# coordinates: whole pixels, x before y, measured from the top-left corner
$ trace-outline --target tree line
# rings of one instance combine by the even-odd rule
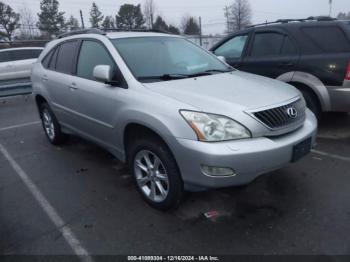
[[[41,0],[40,5],[40,11],[36,16],[32,14],[30,10],[26,8],[20,9],[18,13],[10,6],[0,1],[0,40],[12,41],[15,35],[16,39],[26,39],[33,38],[34,31],[39,31],[40,35],[35,38],[52,38],[62,33],[83,28],[82,19],[70,15],[67,19],[64,12],[59,10],[59,0]],[[182,20],[180,28],[173,24],[168,23],[157,10],[154,0],[146,0],[143,6],[130,4],[122,4],[115,16],[103,15],[96,3],[92,2],[89,14],[89,21],[84,21],[85,27],[99,28],[104,29],[123,29],[127,30],[148,29],[158,30],[175,34],[181,34],[198,35],[200,32],[200,27],[196,18],[189,15],[185,15]]]

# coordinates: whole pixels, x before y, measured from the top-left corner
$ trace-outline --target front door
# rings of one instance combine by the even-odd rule
[[[293,71],[297,65],[299,60],[299,53],[293,41],[284,33],[273,31],[259,31],[258,29],[255,33],[246,56],[243,61],[240,70],[268,77],[272,78],[276,78],[285,73]]]
[[[214,52],[215,55],[225,57],[227,63],[233,67],[239,69],[241,66],[242,58],[243,54],[248,42],[248,34],[244,34],[242,35],[238,35],[234,36],[230,39],[217,48]]]
[[[128,90],[97,81],[93,76],[93,71],[96,65],[109,65],[114,71],[117,70],[116,63],[106,48],[101,42],[93,40],[83,40],[81,43],[80,52],[77,61],[77,65],[76,76],[73,77],[71,84],[75,86],[75,90],[71,92],[74,108],[76,121],[73,126],[80,132],[92,139],[103,144],[109,144],[116,135],[114,127],[116,122],[117,109],[119,105],[118,98],[122,96],[122,93]]]

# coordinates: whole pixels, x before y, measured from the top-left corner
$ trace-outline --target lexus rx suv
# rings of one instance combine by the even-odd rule
[[[319,117],[322,111],[343,112],[350,112],[350,21],[340,21],[327,17],[311,17],[307,19],[287,20],[281,20],[271,23],[257,25],[234,33],[214,46],[211,50],[218,56],[224,56],[230,65],[240,70],[280,80],[294,86],[302,92],[309,108]]]
[[[316,136],[317,121],[313,113],[306,106],[300,91],[289,85],[272,79],[237,71],[206,50],[179,36],[150,32],[105,32],[90,29],[67,34],[49,43],[34,66],[32,72],[34,94],[47,138],[54,145],[62,143],[68,134],[75,134],[90,140],[103,147],[119,159],[128,164],[138,190],[147,202],[154,207],[163,210],[176,206],[179,202],[184,191],[196,191],[247,184],[262,174],[278,169],[298,160],[310,152]]]

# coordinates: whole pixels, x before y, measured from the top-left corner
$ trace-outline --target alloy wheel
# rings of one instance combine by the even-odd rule
[[[145,196],[152,201],[157,202],[161,202],[165,200],[169,192],[169,182],[168,175],[164,166],[160,158],[154,153],[150,151],[146,150],[142,150],[136,154],[134,162],[134,168],[137,184]]]
[[[42,116],[44,127],[46,133],[50,140],[53,140],[55,137],[55,132],[54,123],[50,114],[47,109],[44,109]]]

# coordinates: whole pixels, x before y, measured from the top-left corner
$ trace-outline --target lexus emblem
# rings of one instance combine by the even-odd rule
[[[293,107],[289,107],[291,108],[288,108],[286,112],[287,112],[287,114],[290,118],[295,119],[298,115],[298,111]]]

